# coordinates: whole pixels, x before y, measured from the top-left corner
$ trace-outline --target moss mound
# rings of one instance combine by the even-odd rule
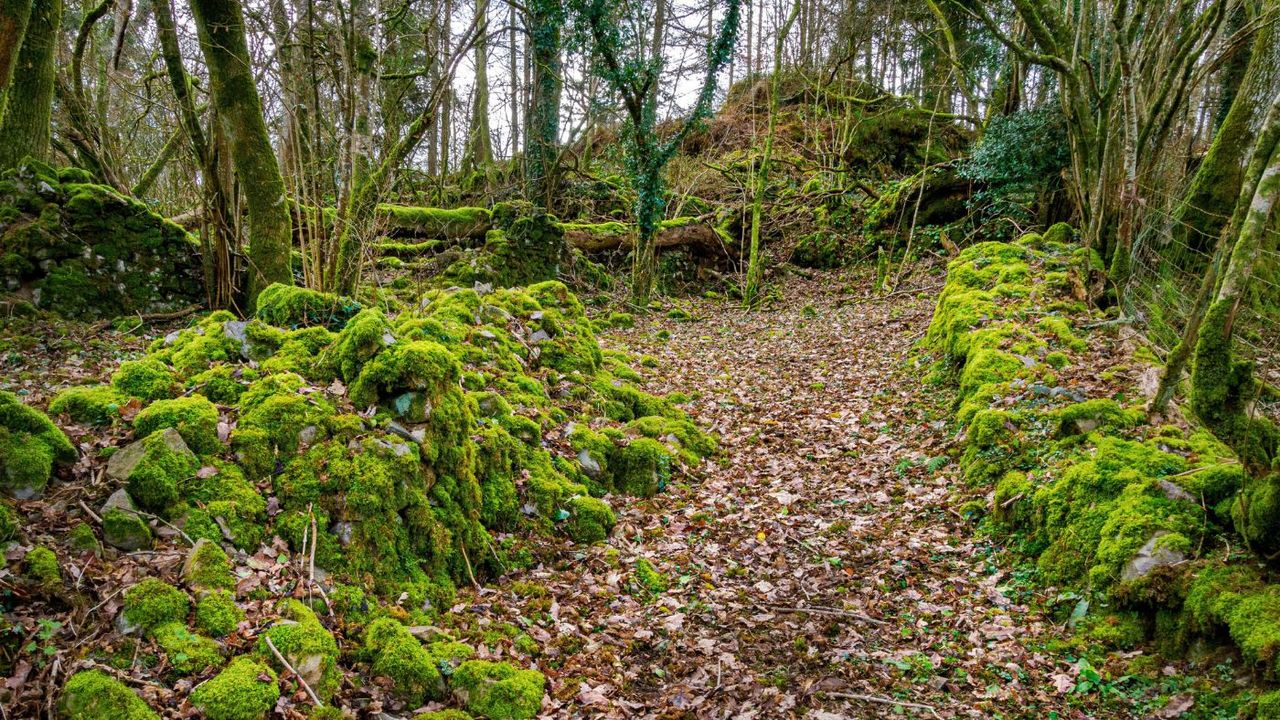
[[[191,703],[201,709],[209,720],[259,720],[266,717],[280,696],[276,673],[272,669],[244,656],[235,659],[217,675],[195,689],[191,695]]]
[[[472,660],[461,664],[452,676],[454,691],[470,712],[495,720],[529,720],[537,715],[540,708],[546,679],[537,671],[519,669],[506,663]]]
[[[59,429],[42,413],[25,405],[12,393],[0,390],[0,489],[21,500],[41,495],[57,465],[69,464],[77,459],[77,452],[64,433]]]
[[[87,670],[78,672],[69,679],[63,689],[59,705],[62,714],[69,720],[101,720],[106,717],[115,720],[159,720],[159,716],[135,693],[120,681],[99,670]]]
[[[70,171],[60,172],[34,161],[0,177],[0,289],[29,298],[36,306],[74,317],[106,317],[173,310],[204,301],[198,242],[182,228],[151,212],[146,206],[107,187],[84,183]]]

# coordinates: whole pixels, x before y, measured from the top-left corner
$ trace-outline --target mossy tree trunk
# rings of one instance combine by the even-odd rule
[[[471,120],[468,136],[468,147],[464,160],[464,171],[473,172],[484,172],[492,163],[492,145],[489,118],[488,57],[487,26],[488,0],[477,0],[475,22],[481,29],[474,50],[474,85]]]
[[[532,65],[531,102],[525,130],[527,178],[527,196],[545,209],[551,210],[556,180],[556,171],[559,154],[559,117],[562,88],[561,61],[561,30],[563,22],[563,10],[559,0],[530,0],[528,21],[530,26],[530,52]]]
[[[31,8],[26,28],[13,70],[7,105],[0,128],[0,169],[15,167],[27,156],[43,161],[48,160],[50,152],[52,104],[55,90],[56,59],[63,8],[62,0],[35,0]]]
[[[1204,270],[1200,287],[1178,342],[1167,356],[1158,387],[1148,409],[1151,415],[1163,414],[1173,397],[1197,343],[1201,327],[1216,292],[1223,265],[1231,248],[1230,243],[1244,219],[1249,204],[1240,201],[1247,161],[1280,75],[1280,49],[1275,46],[1274,23],[1280,10],[1280,4],[1272,0],[1260,18],[1265,24],[1261,26],[1248,53],[1248,67],[1219,126],[1210,149],[1194,177],[1185,197],[1175,213],[1177,221],[1172,230],[1175,244],[1200,252],[1213,237],[1214,251]]]
[[[1272,0],[1267,5],[1250,52],[1239,52],[1248,58],[1248,67],[1238,88],[1226,94],[1234,95],[1210,146],[1175,214],[1173,237],[1175,243],[1194,253],[1203,251],[1219,237],[1241,188],[1248,156],[1280,76],[1280,38],[1274,26],[1280,17],[1280,2]]]
[[[767,186],[769,170],[773,150],[777,117],[780,101],[779,97],[784,45],[799,13],[800,0],[796,0],[776,37],[774,66],[770,84],[769,107],[764,151],[754,181],[748,269],[744,291],[744,300],[748,307],[753,307],[758,303],[763,282],[763,264],[760,245],[763,197]]]
[[[191,6],[209,73],[214,106],[228,138],[232,157],[247,206],[249,235],[247,299],[248,309],[252,310],[258,293],[270,283],[292,284],[290,255],[292,244],[291,220],[282,176],[268,133],[248,51],[242,8],[237,0],[192,0]]]
[[[201,230],[202,264],[208,301],[212,308],[229,308],[234,296],[234,271],[232,264],[233,235],[229,221],[228,198],[220,173],[217,146],[206,137],[195,103],[193,88],[182,57],[172,7],[169,0],[151,0],[161,53],[178,107],[178,116],[193,157],[201,170],[201,185],[204,208],[204,225]]]
[[[2,124],[6,111],[10,89],[14,78],[14,72],[23,42],[33,5],[32,0],[0,0],[0,124]]]
[[[1280,430],[1267,419],[1252,416],[1251,407],[1258,393],[1251,362],[1234,357],[1233,334],[1237,318],[1263,249],[1264,236],[1280,195],[1280,96],[1275,97],[1252,157],[1238,201],[1233,227],[1238,227],[1212,303],[1208,307],[1195,347],[1190,401],[1195,414],[1220,438],[1236,451],[1249,472],[1249,479],[1241,490],[1233,516],[1238,531],[1257,549],[1269,553],[1280,547],[1280,476],[1273,464],[1280,450]]]

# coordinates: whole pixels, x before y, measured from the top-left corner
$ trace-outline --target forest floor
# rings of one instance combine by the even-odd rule
[[[619,525],[606,543],[583,547],[555,537],[532,542],[537,566],[511,572],[480,590],[461,589],[447,626],[490,628],[499,641],[481,655],[509,654],[511,627],[531,636],[539,646],[521,664],[535,664],[550,680],[543,717],[752,718],[1040,718],[1177,717],[1189,703],[1180,667],[1160,667],[1154,680],[1093,682],[1080,691],[1089,668],[1070,654],[1066,630],[1040,610],[1052,604],[1014,554],[960,512],[963,502],[984,497],[964,485],[950,451],[955,438],[949,385],[928,383],[929,359],[917,353],[943,279],[941,266],[920,268],[897,293],[875,297],[867,272],[825,273],[782,280],[780,301],[763,312],[746,313],[729,298],[678,300],[687,320],[656,312],[639,318],[636,328],[602,333],[603,346],[653,358],[642,370],[650,393],[685,393],[691,418],[720,439],[721,452],[650,500],[614,499]],[[110,637],[119,587],[181,561],[180,553],[145,553],[109,563],[90,562],[77,580],[102,600],[91,609],[32,606],[19,613],[33,633],[37,618],[58,618],[48,652],[55,661],[35,667],[23,663],[5,684],[21,696],[6,717],[52,706],[55,688],[79,649]],[[72,324],[4,355],[12,388],[44,407],[53,387],[108,376],[120,358],[141,351],[144,340]],[[96,467],[87,460],[46,500],[26,506],[40,518],[40,531],[61,537],[76,518],[79,499],[103,494]],[[379,715],[374,686],[351,674],[339,699],[378,718],[407,718],[406,714]],[[139,679],[152,704],[179,709],[190,684],[168,687]],[[68,428],[85,451],[119,443],[124,432]]]
[[[607,544],[565,554],[558,566],[519,574],[503,583],[527,593],[475,600],[496,616],[521,617],[549,607],[557,622],[534,636],[550,647],[553,706],[543,708],[557,716],[758,718],[775,717],[1126,717],[1121,706],[1069,695],[1079,670],[1068,657],[1038,649],[1061,630],[1023,603],[1030,590],[996,564],[997,551],[956,509],[967,498],[947,450],[955,430],[946,420],[951,391],[924,383],[928,364],[916,362],[913,347],[929,323],[941,275],[909,280],[922,289],[870,300],[871,278],[829,275],[787,279],[779,306],[751,315],[727,299],[696,299],[687,304],[689,321],[651,315],[633,329],[607,332],[601,344],[659,359],[648,375],[648,391],[689,393],[691,416],[721,439],[723,453],[694,479],[621,511],[619,526]],[[661,577],[645,572],[645,560]]]

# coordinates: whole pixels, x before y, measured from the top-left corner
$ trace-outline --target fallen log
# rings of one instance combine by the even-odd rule
[[[708,255],[730,256],[733,248],[736,244],[733,238],[710,224],[703,217],[683,217],[661,222],[655,241],[655,248],[689,247]],[[566,240],[571,246],[590,254],[630,248],[634,245],[635,237],[634,226],[619,222],[598,223],[598,224],[560,223]]]

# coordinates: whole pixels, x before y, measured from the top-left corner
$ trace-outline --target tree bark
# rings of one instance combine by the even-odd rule
[[[531,105],[526,120],[527,124],[525,136],[526,143],[527,183],[526,193],[529,199],[550,212],[556,184],[556,170],[559,154],[559,114],[562,89],[561,63],[560,59],[562,12],[559,0],[531,0],[529,20],[531,37],[529,53],[532,61]]]
[[[238,0],[192,0],[191,5],[209,74],[214,106],[228,138],[235,167],[245,197],[249,219],[249,274],[247,290],[248,309],[253,309],[259,291],[272,283],[293,284],[290,260],[292,231],[284,183],[268,133],[250,62],[242,10]]]
[[[33,5],[32,0],[0,0],[0,125],[5,117],[9,93],[14,77],[14,72],[26,32]]]
[[[50,156],[52,104],[55,90],[56,58],[63,7],[62,0],[37,0],[32,4],[25,34],[14,65],[7,106],[0,128],[0,169],[16,167],[27,156],[46,162]]]
[[[1275,24],[1280,14],[1280,3],[1271,0],[1264,17],[1265,23],[1258,30],[1249,55],[1248,68],[1206,155],[1195,173],[1184,199],[1175,212],[1175,222],[1172,235],[1175,243],[1194,252],[1201,252],[1218,238],[1243,183],[1245,166],[1271,95],[1275,90],[1280,71],[1280,52],[1276,47],[1277,36]]]

